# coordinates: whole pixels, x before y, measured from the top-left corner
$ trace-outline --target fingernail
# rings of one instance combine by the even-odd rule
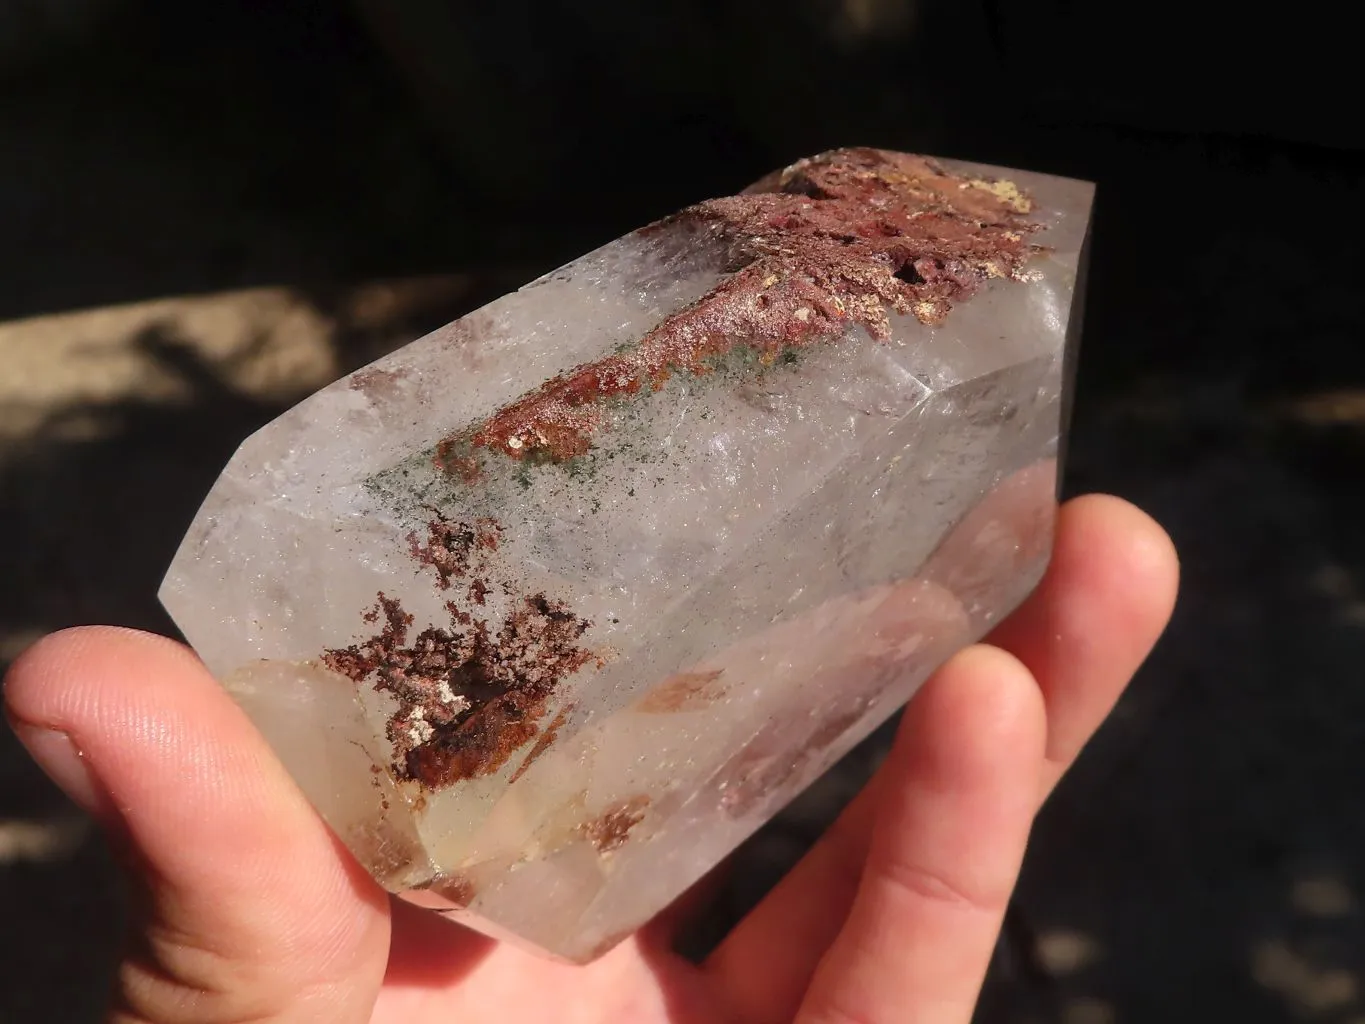
[[[87,760],[68,734],[56,730],[15,722],[12,726],[18,738],[38,764],[75,804],[91,815],[102,816],[110,807],[108,796],[91,771]]]

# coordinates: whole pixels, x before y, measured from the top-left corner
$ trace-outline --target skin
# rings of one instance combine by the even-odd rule
[[[688,964],[669,952],[669,934],[687,908],[671,910],[589,967],[556,964],[494,942],[388,897],[361,871],[307,804],[245,717],[186,648],[155,636],[101,626],[68,630],[43,639],[16,661],[5,682],[5,710],[19,738],[60,786],[107,829],[143,899],[110,1012],[111,1021],[198,1024],[242,1022],[540,1022],[800,1022],[804,1024],[968,1024],[1017,875],[1035,814],[1140,666],[1170,618],[1177,586],[1177,558],[1166,534],[1141,511],[1115,498],[1089,495],[1063,506],[1051,568],[1036,594],[984,642],[960,653],[935,674],[911,704],[888,762],[814,849],[702,965]]]

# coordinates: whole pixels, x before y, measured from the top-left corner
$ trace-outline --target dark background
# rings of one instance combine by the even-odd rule
[[[48,629],[95,620],[170,630],[153,591],[196,504],[239,439],[315,386],[593,246],[692,200],[727,192],[794,158],[838,144],[873,144],[1073,175],[1100,183],[1068,490],[1113,490],[1150,510],[1174,534],[1186,567],[1177,620],[1113,720],[1044,813],[981,1019],[1004,1022],[1365,1021],[1365,317],[1359,287],[1365,160],[1357,60],[1334,4],[1302,3],[1266,18],[1196,3],[1127,5],[969,0],[693,0],[687,3],[382,0],[199,4],[146,0],[11,0],[0,8],[0,663]],[[4,734],[0,736],[0,1024],[96,1019],[123,909],[103,846]],[[814,789],[748,849],[712,930],[737,914],[814,835],[879,755],[880,736]]]

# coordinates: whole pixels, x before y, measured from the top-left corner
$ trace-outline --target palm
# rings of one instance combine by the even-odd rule
[[[319,821],[252,727],[191,655],[174,644],[123,631],[80,629],[43,641],[16,663],[6,683],[6,710],[20,738],[65,790],[119,838],[149,896],[140,942],[122,970],[118,1021],[326,1021],[382,1024],[655,1021],[676,1024],[720,1021],[969,1020],[1037,808],[1103,718],[1164,627],[1174,599],[1176,562],[1165,534],[1140,512],[1113,498],[1081,498],[1063,508],[1049,574],[1037,592],[982,645],[963,652],[937,673],[911,704],[888,762],[814,849],[700,966],[670,953],[667,915],[585,968],[560,965],[476,935],[382,894]]]
[[[390,960],[389,972],[375,1009],[373,1024],[441,1024],[454,1019],[472,1024],[556,1021],[690,1024],[728,1019],[723,994],[714,990],[703,971],[670,953],[650,949],[649,942],[633,937],[585,969],[550,962],[505,945],[497,946],[438,921],[449,934],[438,939],[423,921],[403,934],[402,921],[395,926],[395,949],[407,951]],[[407,950],[414,939],[425,944],[421,950]]]

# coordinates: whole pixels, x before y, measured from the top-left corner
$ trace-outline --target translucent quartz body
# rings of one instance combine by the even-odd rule
[[[873,341],[861,327],[803,351],[794,363],[671,377],[659,391],[608,406],[592,457],[569,466],[501,463],[472,485],[437,467],[433,447],[553,376],[616,351],[724,280],[723,251],[701,238],[630,234],[318,392],[245,441],[202,507],[166,579],[161,597],[199,654],[245,708],[336,834],[383,884],[485,931],[579,962],[596,956],[663,908],[909,698],[935,666],[1011,610],[1037,583],[1048,557],[1091,186],[1075,181],[947,163],[960,174],[1005,174],[1033,197],[1046,251],[1029,262],[1027,281],[992,280],[936,327],[892,313],[890,341]],[[581,642],[595,658],[559,684],[535,721],[536,734],[495,770],[434,789],[401,777],[388,731],[395,699],[332,670],[320,656],[375,632],[362,617],[380,592],[401,602],[415,629],[448,623],[453,597],[493,621],[527,593],[549,594],[589,624]],[[492,519],[503,525],[489,571],[514,582],[476,608],[414,559],[414,540],[432,514],[459,522]]]

